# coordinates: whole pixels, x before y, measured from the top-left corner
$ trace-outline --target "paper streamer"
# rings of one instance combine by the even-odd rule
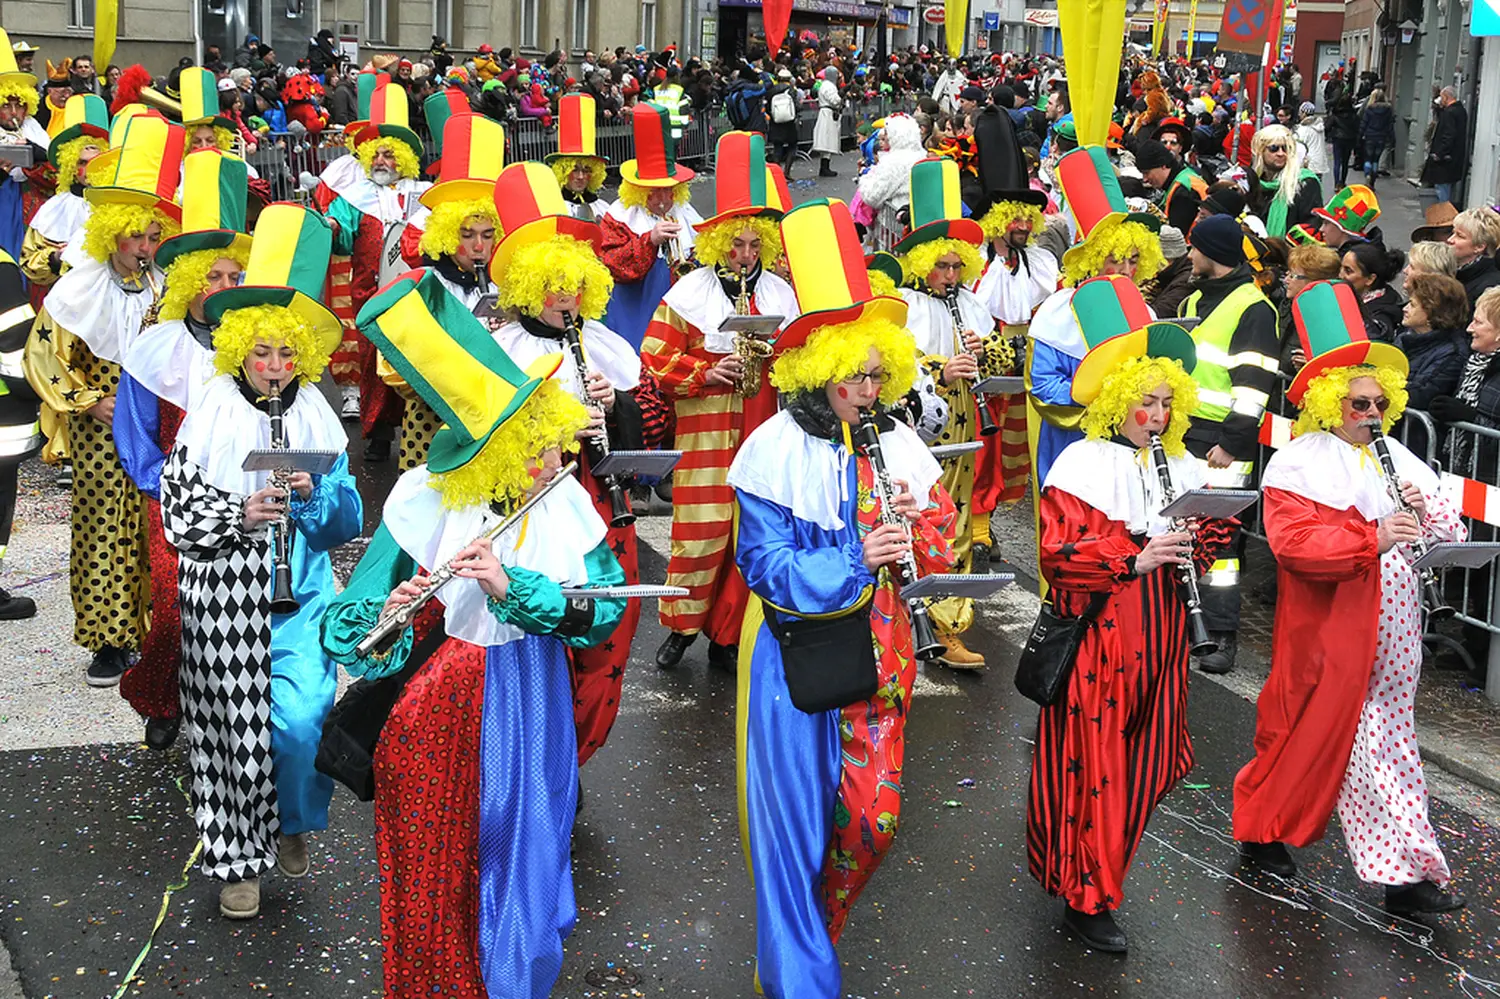
[[[1118,81],[1125,28],[1126,0],[1071,0],[1059,4],[1058,17],[1070,82],[1070,95],[1077,137],[1080,145],[1105,145]]]

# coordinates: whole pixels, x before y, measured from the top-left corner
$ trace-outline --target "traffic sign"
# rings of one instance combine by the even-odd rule
[[[924,21],[930,24],[938,25],[945,23],[945,9],[941,6],[924,8],[922,16]]]

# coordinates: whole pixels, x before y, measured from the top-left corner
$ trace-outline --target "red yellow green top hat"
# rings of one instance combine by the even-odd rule
[[[959,169],[955,161],[948,158],[927,158],[914,163],[909,169],[910,230],[893,248],[894,253],[901,255],[924,243],[941,238],[953,238],[979,246],[984,242],[983,230],[976,221],[962,217],[963,206],[960,193]]]
[[[1307,362],[1298,372],[1286,392],[1287,400],[1299,407],[1312,379],[1333,368],[1363,365],[1393,369],[1404,375],[1409,372],[1408,360],[1403,352],[1392,344],[1369,340],[1356,295],[1351,286],[1341,281],[1319,281],[1307,286],[1292,300],[1292,318]]]
[[[447,87],[440,92],[428,96],[423,103],[423,114],[429,134],[433,139],[435,155],[441,159],[445,146],[445,132],[448,121],[456,115],[473,113],[470,103],[463,91],[455,87]]]
[[[1382,213],[1374,191],[1365,185],[1351,185],[1343,188],[1336,193],[1326,206],[1313,209],[1313,214],[1325,220],[1333,223],[1349,235],[1362,236]]]
[[[7,32],[0,27],[0,83],[7,83],[18,82],[27,86],[36,87],[37,79],[34,74],[19,71],[16,54]]]
[[[783,215],[794,207],[788,181],[781,166],[775,163],[767,163],[766,170],[768,177],[767,186],[768,204],[778,212]]]
[[[356,78],[356,97],[357,101],[356,120],[343,127],[346,144],[352,148],[359,133],[369,122],[371,114],[370,109],[374,92],[377,88],[390,82],[390,76],[386,73],[367,70],[359,73]]]
[[[669,112],[665,107],[651,102],[640,102],[631,107],[631,119],[636,157],[623,163],[620,169],[622,181],[646,187],[670,187],[693,180],[694,171],[676,162],[676,142],[672,131]]]
[[[1105,378],[1123,362],[1138,357],[1169,358],[1180,362],[1185,371],[1191,373],[1196,364],[1196,348],[1191,335],[1178,324],[1155,321],[1134,282],[1122,275],[1109,275],[1089,279],[1079,284],[1073,295],[1071,307],[1088,349],[1073,379],[1072,394],[1075,401],[1086,406],[1098,396]]]
[[[218,323],[229,310],[260,305],[286,306],[311,325],[330,354],[343,338],[343,328],[339,319],[322,303],[332,249],[332,229],[324,216],[291,202],[276,202],[263,209],[257,221],[256,231],[242,284],[213,293],[205,300],[205,311],[211,321]]]
[[[129,119],[126,124],[123,142],[107,173],[100,175],[85,192],[86,199],[92,204],[133,204],[157,208],[172,218],[180,221],[181,209],[174,203],[186,142],[186,133],[183,128],[159,116],[145,114]],[[91,179],[96,176],[91,168]]]
[[[148,115],[165,119],[160,113],[139,102],[123,106],[110,120],[108,133],[109,139],[108,148],[89,163],[88,172],[90,184],[101,183],[103,178],[112,174],[119,157],[124,141],[126,130],[131,120],[137,116]]]
[[[235,127],[233,122],[221,115],[216,76],[210,71],[200,67],[187,67],[181,71],[179,83],[180,100],[183,125],[190,130],[200,125],[208,125],[230,129]]]
[[[354,137],[355,147],[382,137],[396,139],[406,144],[420,161],[424,151],[421,141],[409,125],[409,107],[407,93],[402,87],[387,83],[377,86],[372,94],[369,110],[370,118]]]
[[[905,279],[904,268],[899,258],[887,251],[877,251],[865,257],[866,271],[877,271],[889,277],[898,288],[903,284]]]
[[[481,115],[466,113],[449,116],[442,130],[442,154],[436,183],[421,194],[420,202],[431,209],[445,202],[465,200],[488,200],[493,196],[495,185],[504,167],[505,133],[500,123]]]
[[[780,229],[788,265],[801,314],[785,328],[775,343],[778,351],[797,349],[821,327],[871,318],[885,319],[901,327],[906,324],[907,304],[900,298],[873,295],[859,238],[846,204],[837,200],[819,200],[801,204],[783,216]]]
[[[607,164],[608,159],[597,152],[596,133],[596,103],[594,98],[587,94],[568,94],[559,99],[559,115],[558,150],[543,157],[549,165],[562,157],[586,157],[598,159]]]
[[[494,341],[485,325],[450,294],[431,269],[420,269],[398,277],[376,293],[359,312],[357,325],[405,381],[435,412],[445,425],[435,434],[427,456],[427,467],[436,474],[451,471],[469,462],[561,364],[561,352],[542,353],[525,371]]]
[[[721,135],[716,145],[715,164],[715,215],[694,227],[700,232],[720,222],[742,217],[766,217],[779,218],[781,213],[772,206],[765,160],[765,138],[759,133],[732,130]]]
[[[48,149],[49,160],[55,168],[62,146],[68,142],[84,136],[107,139],[111,130],[107,104],[100,96],[92,94],[78,94],[70,97],[64,106],[62,128],[53,136]]]
[[[1105,150],[1098,146],[1082,146],[1065,154],[1058,162],[1055,175],[1064,199],[1076,222],[1080,242],[1125,222],[1137,222],[1154,233],[1160,230],[1163,221],[1150,213],[1130,212],[1115,172]],[[1076,255],[1081,247],[1075,246],[1064,254],[1063,266],[1067,268],[1069,255]]]
[[[1315,244],[1321,244],[1323,240],[1320,230],[1307,223],[1299,223],[1289,227],[1284,235],[1285,241],[1292,246],[1297,246]]]
[[[187,154],[182,167],[182,233],[161,242],[155,256],[156,264],[164,269],[181,255],[199,250],[237,248],[248,254],[252,240],[247,233],[248,167],[243,160],[216,149],[203,149]]]
[[[511,165],[502,170],[493,188],[494,199],[503,233],[490,264],[491,278],[498,282],[505,272],[514,253],[521,247],[558,236],[568,236],[597,246],[602,233],[596,223],[575,218],[569,214],[555,177],[550,168],[541,163],[528,161]]]

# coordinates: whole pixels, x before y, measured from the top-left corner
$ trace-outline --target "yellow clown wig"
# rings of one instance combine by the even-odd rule
[[[127,204],[101,204],[95,206],[85,224],[83,232],[83,247],[86,254],[96,261],[107,262],[116,250],[120,239],[144,233],[153,222],[160,224],[162,240],[180,232],[180,225],[159,209],[151,206]]]
[[[1138,255],[1138,264],[1134,282],[1140,285],[1152,278],[1165,266],[1165,260],[1160,248],[1159,238],[1141,223],[1126,221],[1094,232],[1074,253],[1063,269],[1066,282],[1074,287],[1086,280],[1100,275],[1106,260],[1111,258],[1121,262]]]
[[[57,175],[60,188],[67,188],[76,183],[86,183],[87,170],[79,171],[84,150],[90,147],[102,152],[108,145],[107,140],[87,135],[82,135],[65,143],[59,148],[57,156]]]
[[[317,382],[328,363],[329,353],[311,324],[287,307],[274,305],[255,305],[227,311],[214,333],[215,367],[219,372],[236,376],[240,375],[245,361],[258,341],[274,344],[285,344],[295,352],[295,371],[306,382]]]
[[[551,168],[558,182],[560,188],[566,189],[568,178],[572,172],[580,167],[586,167],[590,172],[590,178],[587,187],[588,192],[597,193],[602,187],[606,178],[606,170],[605,161],[600,157],[577,156],[561,156],[551,162]]]
[[[1343,425],[1342,400],[1348,396],[1350,383],[1359,378],[1375,378],[1391,405],[1382,416],[1382,429],[1386,433],[1403,414],[1408,401],[1405,376],[1390,368],[1360,365],[1332,368],[1312,378],[1303,396],[1301,412],[1293,427],[1294,434],[1333,429]]]
[[[173,260],[166,272],[166,283],[160,304],[159,317],[163,321],[183,319],[187,315],[190,303],[207,290],[209,274],[216,262],[222,258],[232,259],[244,270],[248,263],[248,249],[231,247],[192,251]]]
[[[234,134],[228,129],[221,126],[196,126],[189,132],[188,140],[184,145],[184,157],[193,151],[193,135],[199,127],[211,127],[214,134],[216,147],[222,151],[228,152],[233,150],[234,144]]]
[[[1098,396],[1085,408],[1080,424],[1087,438],[1106,441],[1123,427],[1131,407],[1139,404],[1146,394],[1165,383],[1171,390],[1173,395],[1169,423],[1161,438],[1167,454],[1175,457],[1185,454],[1183,439],[1190,422],[1190,415],[1199,402],[1197,384],[1176,359],[1140,356],[1127,359],[1104,377]]]
[[[28,116],[36,114],[39,104],[39,92],[35,84],[27,84],[19,79],[0,82],[0,106],[8,103],[10,99],[15,98],[21,102]]]
[[[565,452],[578,450],[575,433],[587,425],[589,417],[583,406],[556,381],[550,379],[542,383],[516,414],[497,430],[472,459],[456,469],[432,476],[430,486],[440,491],[445,508],[456,509],[496,502],[503,507],[514,506],[535,482],[527,469],[527,463],[551,448],[558,448]]]
[[[371,170],[377,150],[384,149],[393,154],[397,165],[397,172],[400,178],[417,178],[420,172],[420,165],[416,155],[406,143],[398,139],[382,137],[365,141],[357,146],[356,155],[368,176]]]
[[[884,319],[866,318],[846,323],[822,327],[808,337],[802,346],[788,351],[775,361],[771,374],[772,384],[786,394],[820,391],[829,383],[848,379],[863,370],[873,346],[888,377],[879,394],[880,402],[890,406],[907,394],[916,378],[916,347],[912,335],[904,328]]]
[[[753,230],[761,242],[759,258],[763,268],[770,269],[783,252],[778,223],[769,218],[749,217],[727,219],[699,231],[694,242],[694,251],[699,262],[711,266],[717,266],[728,261],[734,239],[747,230]]]
[[[900,258],[908,278],[908,283],[924,282],[941,258],[951,253],[957,253],[962,263],[961,282],[968,286],[979,279],[983,271],[983,263],[978,248],[964,240],[942,238],[919,244]]]
[[[1031,204],[1014,201],[1002,201],[994,204],[979,221],[987,242],[1004,236],[1012,222],[1023,220],[1029,221],[1031,233],[1027,245],[1035,241],[1036,235],[1045,227],[1045,219],[1041,209]]]
[[[622,181],[619,186],[618,193],[619,202],[627,208],[639,207],[645,209],[647,202],[647,195],[653,188]],[[690,182],[683,182],[673,186],[672,191],[674,204],[679,206],[687,203],[691,196],[691,189]]]
[[[548,295],[578,293],[580,297],[579,312],[581,319],[596,320],[603,315],[614,285],[613,277],[589,244],[567,236],[557,236],[518,248],[497,284],[499,306],[533,317],[540,315]]]
[[[434,260],[441,256],[450,256],[456,252],[459,245],[461,227],[471,218],[482,218],[499,230],[498,214],[493,199],[486,198],[444,202],[432,210],[426,222],[426,226],[419,243],[419,250],[425,256]]]
[[[884,270],[871,269],[867,272],[869,279],[872,293],[877,296],[899,297],[899,292],[896,283]]]

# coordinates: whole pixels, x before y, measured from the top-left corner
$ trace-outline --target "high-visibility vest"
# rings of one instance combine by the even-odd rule
[[[1233,336],[1245,311],[1257,302],[1270,302],[1252,280],[1234,289],[1207,317],[1191,330],[1197,353],[1196,364],[1192,375],[1198,386],[1199,401],[1192,417],[1221,423],[1230,413],[1233,403],[1229,352]],[[1178,315],[1186,318],[1197,318],[1197,306],[1202,297],[1202,291],[1195,291],[1185,299]]]
[[[684,98],[684,90],[680,84],[664,83],[654,89],[654,102],[668,108],[670,123],[674,130],[678,130],[686,124],[687,118],[682,109]]]

